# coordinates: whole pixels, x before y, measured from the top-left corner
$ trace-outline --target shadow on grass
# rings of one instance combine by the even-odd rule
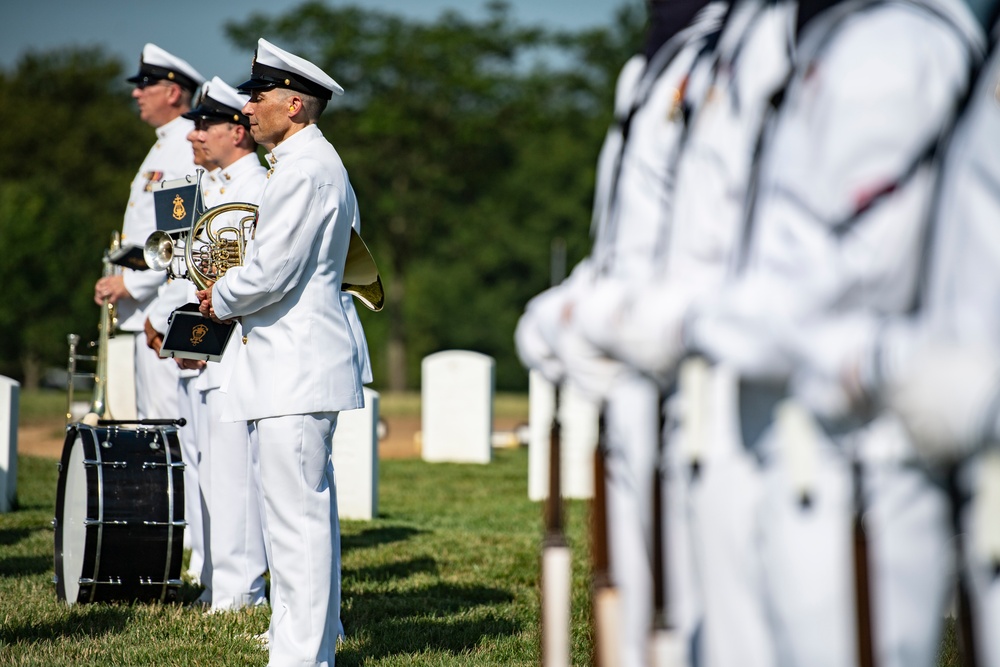
[[[68,617],[50,622],[33,622],[29,619],[22,623],[8,623],[0,627],[0,643],[15,643],[19,641],[32,643],[66,637],[94,637],[123,632],[132,619],[134,611],[128,607],[101,605],[91,605],[84,610],[71,612]]]
[[[341,534],[341,551],[363,548],[368,548],[407,540],[426,531],[409,527],[395,526],[385,526],[387,527],[370,528],[356,534]]]
[[[352,599],[352,616],[371,610],[374,619],[383,614],[398,617],[435,615],[439,616],[480,606],[511,603],[515,597],[507,591],[481,586],[462,586],[445,583],[438,583],[433,585],[398,594],[379,592],[368,592],[348,596]]]
[[[362,581],[386,581],[392,579],[401,579],[417,574],[438,574],[437,560],[429,557],[420,557],[401,562],[396,562],[383,565],[357,568],[344,568],[344,578]]]
[[[337,664],[345,667],[360,665],[365,661],[395,655],[415,654],[427,651],[457,654],[469,652],[482,643],[484,639],[517,634],[521,631],[520,623],[488,613],[484,618],[383,618],[365,628],[365,634],[378,640],[369,640],[356,647],[348,645],[337,652]]]
[[[25,528],[11,528],[9,529],[0,529],[0,546],[9,546],[14,545],[30,535],[33,531],[33,529]]]
[[[40,574],[53,571],[53,558],[50,556],[19,556],[15,557],[6,557],[0,558],[0,578],[17,577],[36,574]]]

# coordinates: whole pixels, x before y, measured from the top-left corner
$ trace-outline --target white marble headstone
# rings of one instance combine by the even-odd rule
[[[19,398],[20,384],[16,381],[6,377],[0,376],[0,514],[12,511],[16,499],[17,467],[17,435],[19,415]]]
[[[435,353],[424,358],[422,362],[422,459],[431,462],[490,463],[492,454],[491,445],[495,361],[489,356],[469,351],[454,350]]]
[[[115,419],[128,420],[137,418],[135,379],[135,355],[136,335],[125,332],[120,332],[108,340],[108,371],[107,394],[108,407]],[[145,340],[144,335],[139,343],[145,346]]]
[[[379,392],[364,387],[365,408],[340,412],[332,444],[332,454],[337,490],[338,514],[341,519],[370,520],[378,515],[378,450]]]
[[[587,499],[593,497],[593,457],[597,442],[599,413],[598,406],[584,397],[568,383],[562,386],[560,393],[561,449],[561,493],[564,498]],[[555,399],[554,386],[535,370],[529,373],[529,448],[528,495],[530,500],[539,501],[548,498],[549,479],[550,436]]]

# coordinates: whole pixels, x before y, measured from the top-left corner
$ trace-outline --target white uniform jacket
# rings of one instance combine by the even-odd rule
[[[946,342],[978,346],[995,346],[1000,339],[1000,239],[997,226],[1000,215],[1000,151],[995,150],[1000,137],[1000,99],[997,92],[1000,79],[1000,52],[995,51],[982,70],[964,113],[956,127],[943,162],[937,198],[926,241],[918,308],[912,317],[884,318],[869,312],[865,320],[852,325],[876,331],[869,345],[861,351],[861,382],[869,392],[879,392],[885,380],[894,379],[907,365],[922,345]],[[834,329],[843,324],[836,318],[827,318],[822,329]]]
[[[262,196],[254,238],[249,242],[244,266],[231,268],[213,287],[213,305],[220,319],[242,317],[243,338],[230,382],[223,420],[240,421],[287,415],[348,410],[363,407],[361,348],[353,333],[340,291],[352,223],[357,216],[357,201],[341,158],[315,125],[304,128],[277,146],[268,158],[273,167]]]
[[[158,186],[159,182],[195,174],[192,148],[186,137],[193,128],[193,121],[179,117],[156,129],[157,141],[148,153],[131,184],[129,201],[125,212],[122,233],[122,244],[142,246],[156,228],[153,188]],[[124,284],[133,298],[120,300],[118,304],[119,327],[124,331],[142,332],[147,315],[146,311],[165,279],[164,273],[150,270],[140,271],[124,268],[123,273]]]
[[[795,363],[814,355],[818,365],[830,352],[820,341],[803,335],[815,321],[836,313],[867,312],[889,314],[906,312],[914,297],[925,224],[936,168],[920,158],[949,125],[983,47],[982,31],[963,3],[953,0],[928,0],[924,3],[902,1],[846,3],[814,19],[803,32],[793,74],[781,109],[765,135],[754,208],[736,256],[737,278],[716,298],[705,301],[688,332],[693,346],[715,358],[730,362],[746,379],[787,379]]]
[[[592,229],[594,240],[591,255],[577,266],[567,280],[529,303],[525,316],[545,322],[541,328],[551,331],[562,310],[572,303],[583,304],[594,297],[595,284],[608,277],[637,282],[646,281],[653,273],[666,235],[677,153],[684,127],[683,97],[688,77],[708,35],[716,31],[725,12],[725,3],[714,2],[702,9],[689,26],[675,35],[662,46],[648,63],[643,55],[633,56],[622,69],[616,86],[615,105],[615,124],[610,128],[598,158]],[[570,346],[549,341],[568,372],[588,374],[588,367]],[[533,355],[522,353],[522,358],[527,360]]]
[[[602,297],[589,303],[584,333],[592,343],[643,372],[659,375],[671,373],[678,353],[680,328],[689,305],[724,284],[730,253],[737,244],[755,146],[771,96],[786,80],[791,68],[790,39],[794,24],[794,4],[786,2],[772,3],[761,0],[742,0],[733,6],[719,37],[706,82],[691,93],[692,118],[683,149],[678,159],[673,208],[652,279],[640,282],[624,280],[604,285]]]
[[[266,181],[266,169],[262,166],[256,152],[245,156],[223,169],[214,170],[202,181],[206,207],[212,207],[233,202],[259,203]],[[217,363],[209,363],[201,374],[195,386],[201,390],[217,389],[224,385],[231,373],[242,342],[242,328],[238,322],[221,360]],[[238,212],[233,215],[243,215]]]

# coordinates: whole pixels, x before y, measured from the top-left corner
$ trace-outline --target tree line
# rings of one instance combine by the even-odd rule
[[[505,2],[488,3],[485,18],[473,21],[454,11],[426,23],[360,7],[307,2],[275,18],[256,15],[226,25],[227,38],[250,53],[261,35],[319,64],[348,91],[332,102],[319,125],[343,157],[359,199],[363,234],[379,265],[387,293],[387,305],[381,313],[361,312],[372,354],[376,389],[418,388],[421,358],[443,349],[472,349],[495,357],[498,389],[525,389],[526,375],[515,355],[511,333],[526,301],[550,282],[550,243],[564,238],[570,267],[588,252],[594,163],[609,121],[617,71],[640,42],[645,11],[635,0],[618,9],[614,24],[576,33],[519,24]],[[0,163],[0,286],[0,373],[20,379],[26,387],[37,386],[44,367],[65,365],[67,332],[96,337],[97,312],[91,290],[112,231],[119,229],[131,178],[155,137],[138,118],[125,79],[127,66],[100,49],[69,48],[25,54],[12,70],[0,72],[0,151],[8,158]]]

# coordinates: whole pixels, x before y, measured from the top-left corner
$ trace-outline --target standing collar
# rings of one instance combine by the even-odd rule
[[[276,146],[266,157],[269,163],[273,166],[278,160],[291,154],[298,150],[307,143],[316,138],[322,137],[322,133],[316,124],[311,124],[286,139]]]

